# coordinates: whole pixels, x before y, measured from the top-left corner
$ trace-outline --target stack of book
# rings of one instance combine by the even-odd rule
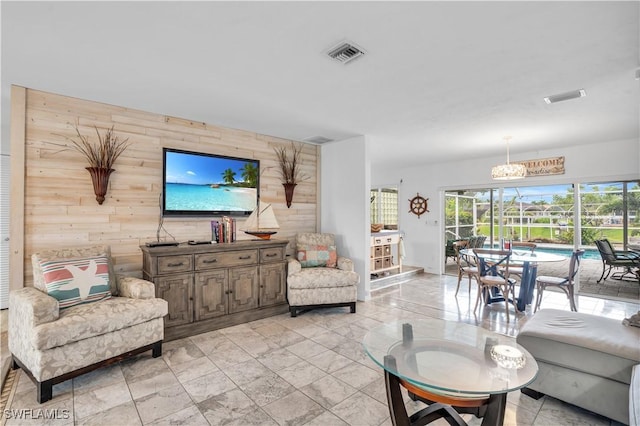
[[[223,216],[220,221],[215,220],[211,221],[212,233],[212,241],[215,241],[217,243],[225,243],[234,242],[236,239],[236,223],[234,219],[226,216]]]

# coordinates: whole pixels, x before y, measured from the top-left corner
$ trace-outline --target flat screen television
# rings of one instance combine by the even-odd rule
[[[162,206],[163,216],[199,216],[206,217],[227,215],[232,216],[248,216],[256,208],[258,200],[260,168],[259,160],[232,157],[167,148],[163,148],[163,189]]]

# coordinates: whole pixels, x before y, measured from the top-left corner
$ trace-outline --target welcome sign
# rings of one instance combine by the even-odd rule
[[[520,161],[512,163],[523,164],[527,170],[527,177],[552,175],[563,174],[565,173],[564,164],[565,156],[556,157],[540,159]]]

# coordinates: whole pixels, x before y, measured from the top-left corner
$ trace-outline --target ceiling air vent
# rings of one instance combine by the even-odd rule
[[[332,48],[327,51],[327,55],[333,59],[343,64],[345,64],[365,54],[365,51],[351,42],[345,41]]]
[[[333,141],[333,139],[331,139],[321,136],[313,136],[315,137],[310,137],[303,139],[304,141],[309,142],[316,144],[321,144]]]
[[[544,98],[544,101],[548,104],[550,104],[568,100],[580,98],[586,96],[586,92],[583,88],[579,90],[576,90],[560,94],[549,96]]]

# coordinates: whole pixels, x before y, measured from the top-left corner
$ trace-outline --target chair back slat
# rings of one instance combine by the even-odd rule
[[[473,249],[476,260],[478,263],[480,277],[490,273],[493,275],[499,275],[503,276],[500,272],[500,267],[502,266],[505,272],[504,276],[507,280],[508,275],[510,258],[511,256],[511,251],[507,250],[503,250],[481,249],[477,248]],[[490,255],[494,257],[489,262],[485,259],[485,255]]]
[[[459,251],[468,247],[468,240],[460,240],[454,242],[453,245],[457,263],[459,268],[462,268],[466,266],[472,266],[467,257],[461,254]]]
[[[585,250],[580,249],[573,251],[572,256],[570,262],[569,270],[569,274],[567,278],[567,282],[573,282],[578,272],[581,258],[583,254],[584,256]]]

